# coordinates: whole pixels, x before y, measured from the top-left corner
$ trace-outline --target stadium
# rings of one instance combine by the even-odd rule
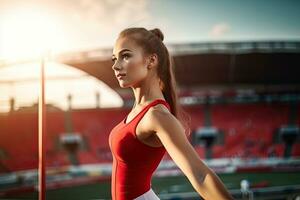
[[[174,60],[174,68],[178,87],[180,103],[189,115],[191,134],[188,138],[202,160],[218,174],[235,199],[300,199],[300,129],[300,80],[299,75],[300,41],[265,41],[181,43],[167,45]],[[112,158],[108,143],[109,134],[113,126],[124,118],[131,109],[134,99],[129,89],[121,89],[111,69],[111,48],[100,48],[52,55],[44,63],[46,70],[46,103],[45,120],[47,124],[45,133],[46,199],[110,199],[110,181]],[[16,65],[24,67],[33,60],[9,61],[1,60],[0,67],[1,110],[0,117],[0,199],[38,199],[38,98],[31,93],[27,89],[24,85],[38,83],[38,76],[15,78],[9,73],[9,68]],[[161,199],[200,199],[198,195],[179,168],[166,153],[152,180],[152,185]],[[65,74],[51,78],[51,63],[56,63],[68,69]],[[53,91],[50,87],[54,81],[65,81],[62,94],[57,86]],[[113,91],[110,97],[102,93],[104,87]],[[8,91],[22,91],[21,96],[15,96]],[[93,101],[86,105],[80,100],[87,98]],[[114,107],[109,104],[112,99],[117,100]],[[54,99],[59,95],[63,96],[63,101]],[[80,81],[86,81],[83,87],[79,87]],[[50,92],[54,93],[53,99]]]

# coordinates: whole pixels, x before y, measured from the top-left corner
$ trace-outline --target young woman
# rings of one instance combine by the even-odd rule
[[[141,27],[127,28],[120,33],[116,41],[113,51],[112,59],[114,63],[112,67],[118,80],[120,87],[125,88],[129,87],[133,90],[135,101],[133,108],[127,116],[118,124],[113,128],[109,136],[109,144],[113,157],[113,163],[111,185],[111,194],[113,200],[157,200],[159,199],[152,189],[151,184],[151,178],[153,173],[159,164],[166,151],[189,180],[193,187],[204,199],[215,200],[223,200],[233,199],[221,181],[215,173],[203,163],[196,152],[185,134],[186,132],[184,128],[176,92],[176,84],[172,67],[172,61],[167,49],[163,42],[164,37],[160,29],[147,30]]]

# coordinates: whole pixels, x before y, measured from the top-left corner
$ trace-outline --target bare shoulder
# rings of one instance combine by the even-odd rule
[[[172,113],[166,108],[166,106],[159,104],[154,106],[150,108],[149,107],[148,114],[148,119],[154,122],[154,121],[158,121],[164,118],[170,118],[174,117]]]
[[[164,105],[159,104],[150,108],[147,113],[147,122],[149,119],[149,121],[151,125],[151,129],[158,133],[159,130],[166,129],[179,129],[183,130],[183,127],[182,127],[180,122],[179,121]]]
[[[168,114],[172,115],[171,113],[166,106],[161,104],[157,104],[157,105],[150,107],[148,113],[153,114],[158,113],[168,115]]]

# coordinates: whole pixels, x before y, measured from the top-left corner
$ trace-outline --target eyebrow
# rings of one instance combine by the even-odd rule
[[[125,51],[132,51],[128,49],[122,49],[119,53],[119,54]],[[114,55],[113,53],[112,57],[116,56]]]

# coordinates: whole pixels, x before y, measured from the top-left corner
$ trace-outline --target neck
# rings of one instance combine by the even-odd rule
[[[152,101],[156,99],[164,99],[164,97],[159,85],[159,79],[157,78],[153,78],[148,80],[146,79],[140,82],[142,83],[137,86],[132,86],[133,91],[135,98],[135,103],[134,107],[137,105],[142,105],[140,106],[147,104]]]

